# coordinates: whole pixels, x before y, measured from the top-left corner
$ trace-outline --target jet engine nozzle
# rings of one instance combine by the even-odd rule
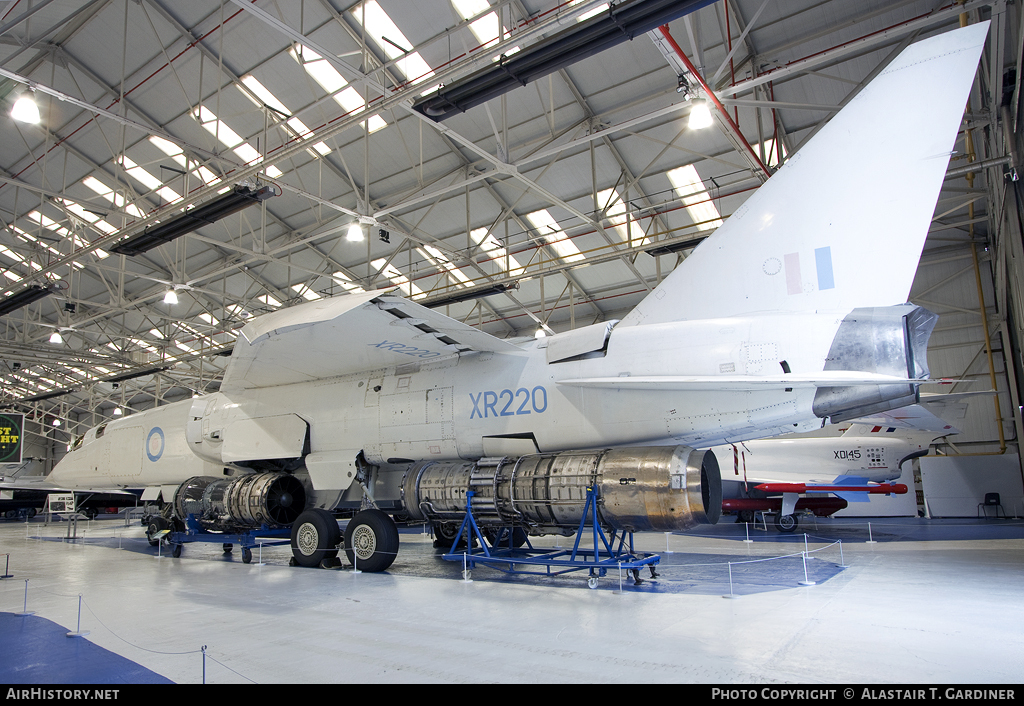
[[[403,499],[407,511],[413,519],[446,522],[460,520],[466,511],[467,491],[474,491],[472,503],[475,518],[480,526],[526,526],[533,534],[564,533],[566,529],[576,529],[584,515],[587,492],[592,487],[597,489],[599,523],[613,529],[633,531],[683,531],[700,524],[715,524],[721,515],[721,478],[715,454],[682,446],[573,451],[508,458],[486,458],[476,462],[419,462],[410,468],[403,483]]]
[[[183,520],[190,514],[206,529],[227,530],[266,526],[286,526],[291,524],[305,508],[306,496],[302,483],[294,476],[284,473],[255,473],[231,479],[203,476],[196,476],[184,482],[176,491],[174,497],[174,511],[176,518]]]

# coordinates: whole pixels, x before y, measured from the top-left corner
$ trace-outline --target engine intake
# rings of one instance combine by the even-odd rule
[[[183,520],[189,515],[193,515],[203,528],[223,531],[246,528],[289,526],[305,508],[306,494],[302,483],[293,476],[285,473],[257,473],[230,479],[201,476],[191,478],[179,486],[174,496],[174,513],[177,518]]]
[[[438,522],[461,520],[466,511],[466,493],[474,490],[473,509],[477,523],[485,527],[526,526],[534,534],[561,533],[578,527],[584,512],[587,490],[594,486],[598,492],[598,519],[603,526],[626,531],[682,531],[700,524],[715,524],[721,515],[721,476],[714,453],[678,446],[574,451],[509,458],[486,458],[476,462],[420,462],[411,467],[403,481],[403,499],[407,512],[414,519]]]

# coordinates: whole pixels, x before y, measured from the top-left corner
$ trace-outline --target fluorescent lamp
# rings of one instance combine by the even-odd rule
[[[38,124],[40,121],[40,114],[31,92],[26,92],[21,95],[15,103],[11,112],[11,116],[16,120],[31,124]]]
[[[163,304],[174,305],[178,304],[178,298],[176,293],[173,288],[166,292],[163,298]]]
[[[63,344],[63,339],[59,331],[54,331],[49,338],[49,342],[52,344]]]
[[[691,107],[688,125],[689,129],[701,129],[710,126],[713,122],[711,114],[705,99],[698,98],[691,101]]]
[[[346,239],[351,242],[360,242],[364,240],[364,234],[358,222],[353,222],[348,228]]]

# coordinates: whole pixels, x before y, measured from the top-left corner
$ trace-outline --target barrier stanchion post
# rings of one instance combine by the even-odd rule
[[[203,645],[201,648],[202,654],[202,683],[206,685],[206,652],[207,646]]]
[[[841,540],[838,540],[838,542],[840,553],[840,568],[847,568],[843,556],[842,544]]]
[[[12,575],[9,571],[9,567],[10,553],[5,554],[6,559],[5,563],[5,567],[4,574],[0,575],[0,579],[12,578]]]
[[[467,554],[465,551],[463,554],[463,582],[467,583],[472,582],[471,571],[468,567],[468,559]]]
[[[66,637],[83,637],[89,634],[89,631],[81,631],[81,613],[82,595],[79,593],[78,600],[78,612],[77,627],[75,632],[70,632],[66,633]]]
[[[665,553],[670,554],[674,553],[673,551],[669,549],[669,538],[671,534],[671,532],[665,532],[666,544],[666,549]]]
[[[737,598],[738,596],[734,593],[733,584],[733,580],[731,566],[732,562],[728,562],[729,579],[730,589],[730,593],[722,598]]]
[[[24,597],[23,612],[16,614],[23,617],[33,615],[36,613],[33,611],[27,611],[27,601],[28,585],[29,579],[25,579],[25,588]]]
[[[805,550],[802,554],[803,567],[804,575],[804,581],[799,582],[800,585],[805,586],[811,586],[817,582],[809,580],[807,571],[807,567],[806,563],[807,559],[807,553]]]
[[[866,543],[867,544],[872,544],[877,543],[873,538],[872,534],[871,523],[869,522],[868,521],[869,539]]]
[[[749,523],[746,522],[744,523],[745,527],[745,533],[746,537],[744,541],[746,543],[752,543],[752,541],[749,536]]]

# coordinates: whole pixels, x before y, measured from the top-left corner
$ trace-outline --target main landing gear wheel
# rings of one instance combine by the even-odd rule
[[[326,510],[314,508],[302,512],[291,526],[291,546],[294,560],[297,565],[311,568],[320,566],[322,561],[335,558],[338,553],[337,547],[341,540],[341,532],[333,515]]]
[[[785,515],[777,514],[774,520],[774,524],[778,531],[782,532],[791,533],[797,529],[798,525],[798,519],[796,515]]]
[[[345,533],[345,550],[349,561],[360,571],[379,572],[386,570],[395,560],[399,545],[399,539],[397,527],[391,517],[379,510],[371,509],[359,512],[349,521]]]
[[[526,542],[528,538],[527,531],[521,527],[508,527],[504,528],[484,528],[483,535],[490,545],[495,548],[510,548],[517,549],[523,546]]]
[[[752,510],[741,510],[738,512],[737,523],[753,523],[755,518],[754,511]]]
[[[157,546],[160,540],[154,536],[162,530],[171,529],[171,526],[169,521],[161,516],[157,516],[152,518],[147,527],[146,534],[150,546]]]

